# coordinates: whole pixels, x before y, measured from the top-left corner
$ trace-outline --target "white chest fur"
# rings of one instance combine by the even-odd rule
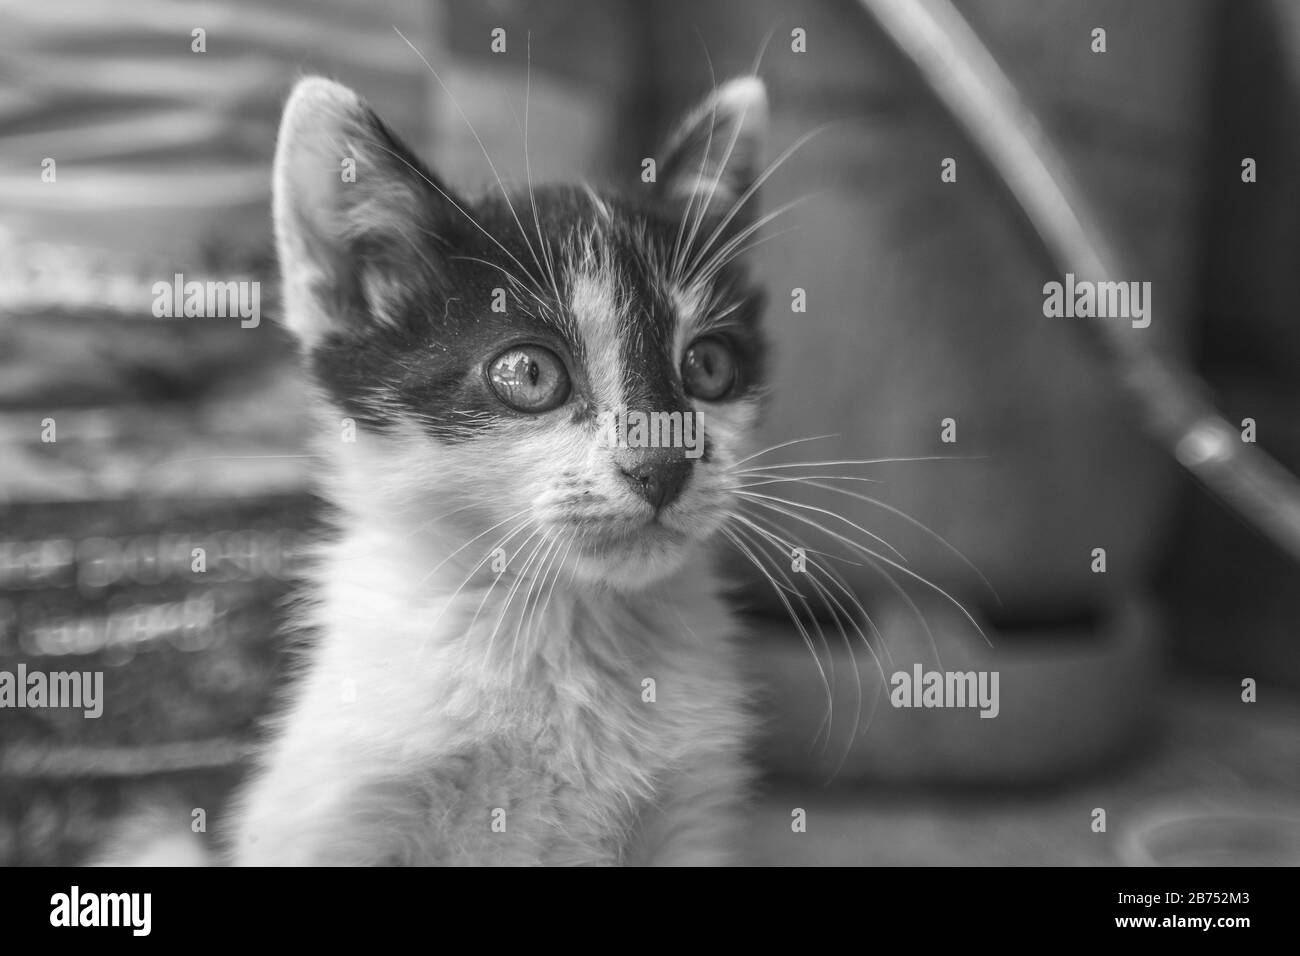
[[[250,790],[234,847],[237,861],[297,863],[607,863],[702,858],[719,861],[736,820],[695,819],[698,815],[737,814],[743,783],[744,702],[732,657],[732,622],[702,558],[648,592],[629,594],[563,581],[529,601],[527,576],[507,604],[514,579],[481,572],[463,587],[468,566],[440,567],[425,543],[354,535],[331,547],[322,562],[318,601],[312,615],[318,635],[261,773]]]

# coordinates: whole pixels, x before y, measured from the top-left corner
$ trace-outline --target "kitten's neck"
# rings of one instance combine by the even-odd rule
[[[710,559],[704,546],[675,572],[640,589],[617,588],[575,577],[557,545],[528,546],[514,566],[494,571],[489,549],[481,545],[455,553],[468,537],[463,533],[431,528],[420,535],[376,525],[349,528],[323,558],[318,623],[327,630],[385,631],[376,643],[387,644],[395,630],[434,656],[457,654],[496,673],[503,665],[513,680],[513,669],[540,661],[552,664],[583,654],[637,661],[657,660],[698,642],[697,636],[725,620]]]

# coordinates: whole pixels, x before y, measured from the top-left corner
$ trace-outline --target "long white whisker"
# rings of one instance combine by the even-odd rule
[[[918,619],[935,654],[936,662],[942,667],[941,657],[933,631],[924,615],[908,593],[898,583],[889,572],[872,557],[866,557],[867,563],[889,586]],[[880,641],[883,652],[892,665],[893,661],[892,651],[879,629],[863,608],[861,608],[872,630]],[[848,585],[840,575],[833,573],[833,577],[839,584],[842,591],[850,593]],[[834,533],[814,522],[813,526],[834,536]],[[841,543],[846,543],[855,547],[854,543],[844,538]],[[763,520],[756,514],[751,516],[756,520]],[[776,524],[769,519],[770,526]],[[857,606],[862,607],[859,600]]]
[[[831,479],[874,483],[883,483],[882,479],[870,478],[862,476],[851,476],[832,474],[824,474],[785,476],[768,475],[756,470],[743,472],[739,477],[746,483],[742,486],[746,488],[775,484],[798,483],[809,483],[814,479]]]
[[[838,480],[859,480],[868,481],[872,479],[856,479],[852,476],[826,475],[828,476],[798,476],[787,479],[772,479],[779,481],[789,481],[800,482],[860,500],[878,507],[905,520],[942,545],[968,567],[978,578],[998,603],[1002,604],[1001,598],[985,576],[968,557],[943,537],[920,521],[894,506],[869,496],[812,479],[823,478]]]
[[[545,261],[547,275],[557,304],[562,301],[558,287],[554,265],[549,246],[545,241],[541,232],[539,216],[534,192],[530,158],[529,135],[531,88],[531,32],[529,30],[526,41],[527,48],[525,112],[523,134],[525,169],[530,203],[539,247]]]
[[[513,676],[520,635],[526,616],[531,623],[537,609],[537,602],[540,598],[539,582],[544,585],[545,579],[542,575],[543,570],[549,568],[549,562],[561,542],[560,536],[557,534],[549,538],[546,549],[534,570],[520,610],[512,639],[507,672],[507,682],[513,684]],[[532,607],[530,612],[530,602]]]
[[[838,539],[877,561],[882,562],[899,571],[940,594],[963,614],[990,647],[993,645],[980,625],[960,601],[943,588],[908,568],[877,552],[804,516],[766,501],[758,501],[759,506],[766,507],[814,527]]]
[[[565,563],[567,562],[578,537],[576,532],[571,531],[564,551],[560,556],[545,599],[541,607],[540,618],[541,624],[545,627],[546,614],[548,610],[557,585],[563,572]]]
[[[881,689],[889,683],[883,662],[855,617],[814,575],[807,575],[808,579],[818,593],[828,610],[834,607],[831,612],[845,642],[853,668],[857,692],[854,723],[843,753],[832,775],[832,780],[842,770],[860,730],[865,730],[873,721],[881,696]],[[866,726],[862,724],[862,685],[851,643],[840,620],[847,620],[858,634],[871,657],[881,678],[881,683],[874,697],[871,714],[867,718]],[[736,516],[780,548],[789,551],[793,545],[747,518]],[[833,579],[833,583],[839,585],[879,638],[879,631],[858,598],[842,583]],[[829,575],[830,571],[814,561],[809,561],[811,565]],[[882,647],[888,655],[888,647],[881,638]]]
[[[441,187],[402,155],[378,142],[372,142],[371,145],[389,154],[401,162],[419,176],[488,239],[492,242],[527,276],[527,268],[492,234],[485,228]]]
[[[442,607],[428,627],[431,635],[437,624],[455,603],[456,599],[469,584],[497,550],[504,547],[512,538],[533,523],[532,517],[526,517],[485,551],[483,557],[471,568],[457,587],[444,601]],[[484,596],[484,601],[494,588],[500,577],[499,573],[489,586]],[[531,509],[525,509],[517,514],[527,514]],[[442,561],[444,565],[454,554]]]
[[[813,441],[839,437],[838,433],[811,436],[789,440],[770,446],[736,461],[730,469],[731,473],[735,473],[738,466],[757,458],[775,451],[798,444]]]
[[[712,256],[701,265],[697,271],[699,283],[705,282],[736,255],[728,255],[738,248],[750,236],[756,233],[767,224],[809,200],[810,196],[805,195],[783,204],[748,224],[715,250]]]
[[[984,456],[915,456],[913,457],[896,457],[869,459],[774,463],[761,466],[763,470],[770,470],[794,468],[848,466],[853,465],[857,466],[900,463],[909,463],[933,461],[950,461],[983,460]],[[743,471],[737,472],[734,468],[729,471],[734,474],[743,474]]]
[[[447,95],[479,146],[485,158],[521,236],[533,257],[539,272],[542,272],[542,265],[514,208],[509,195],[495,166],[484,144],[472,123],[454,95],[431,64],[419,50],[395,25],[394,31],[416,54],[424,64]]]
[[[805,548],[805,558],[807,562],[830,577],[832,582],[846,597],[867,622],[872,630],[883,643],[883,638],[871,617],[859,598],[833,569],[806,557],[807,553],[822,553]],[[783,539],[775,532],[786,530],[758,515],[747,516],[736,513],[735,517],[786,550],[793,550],[793,543]],[[832,595],[828,595],[845,617],[851,621],[864,643],[870,648],[870,640],[857,623],[855,617]],[[809,576],[810,583],[816,580]]]
[[[692,220],[692,210],[699,191],[693,188],[688,195],[682,211],[676,236],[671,250],[669,276],[675,278],[680,275],[682,267],[685,263],[688,248],[683,242],[686,224]],[[697,184],[703,177],[712,149],[713,135],[716,129],[717,109],[716,100],[712,100],[710,110],[710,123],[705,148],[701,157],[695,180]],[[697,27],[696,34],[701,44],[710,76],[710,89],[714,95],[717,90],[717,80],[710,54],[702,33]]]
[[[399,536],[396,540],[404,542],[427,530],[443,519],[479,506],[479,502],[471,502],[456,508],[442,513],[418,524],[414,529]],[[361,552],[353,552],[337,555],[337,559],[347,561],[370,557],[382,550],[385,545],[377,545],[372,550]]]
[[[861,600],[837,571],[814,560],[808,562],[823,572],[852,605],[865,621],[879,643],[883,652],[892,665],[892,653],[880,630]],[[849,619],[875,662],[883,682],[887,684],[888,680],[880,658],[870,640],[857,622],[857,618],[827,591],[823,595],[823,601],[830,599],[844,616]],[[767,533],[774,536],[787,548],[791,547],[790,542],[781,540],[775,532],[785,530],[773,521],[756,514],[747,517],[737,515],[746,522],[754,522],[755,530],[764,533],[760,525],[765,525],[770,529]],[[808,578],[821,593],[824,589],[813,575]],[[813,549],[804,549],[809,553]]]
[[[793,551],[790,547],[775,536],[766,533],[754,523],[737,514],[732,515],[758,535],[758,540],[741,529],[733,529],[758,549],[764,541],[775,546],[778,553],[785,557]],[[834,666],[834,658],[819,622],[804,594],[795,587],[792,579],[782,563],[773,562],[778,571],[798,596],[822,638],[831,667],[830,672],[831,681],[835,681]],[[832,621],[839,632],[852,662],[852,644],[844,627],[840,611],[836,611],[826,600],[825,593],[820,590],[814,577],[805,575],[817,590]],[[858,685],[858,714],[854,721],[860,720],[861,687],[859,678]],[[855,677],[858,677],[856,665],[854,667]],[[854,623],[850,617],[850,624]]]
[[[833,714],[833,694],[830,680],[818,654],[810,634],[787,597],[783,594],[783,589],[768,570],[757,558],[747,545],[729,528],[723,527],[722,533],[754,566],[768,581],[773,587],[778,598],[782,603],[813,657],[826,691],[827,709],[823,727],[825,727]],[[822,641],[829,655],[829,649],[822,634]],[[816,625],[815,617],[809,613]],[[822,732],[819,727],[818,736]]]
[[[878,542],[891,551],[902,561],[907,561],[906,557],[893,546],[878,535],[866,529],[849,519],[835,512],[820,507],[799,502],[777,496],[764,494],[737,487],[731,490],[736,493],[750,499],[761,499],[780,503],[787,506],[816,512],[836,519],[850,526]]]
[[[692,248],[708,209],[725,174],[733,152],[744,126],[744,121],[749,109],[747,102],[741,112],[739,119],[734,122],[734,128],[721,161],[712,177],[707,197],[700,203],[689,234],[683,248],[688,251]],[[708,145],[704,155],[706,162],[710,154],[713,129],[711,125]],[[682,280],[682,274],[679,270],[673,277],[674,282]],[[688,264],[686,275],[690,274],[695,270]],[[697,256],[690,259],[692,263],[698,260]],[[716,121],[716,105],[714,115]]]
[[[423,584],[449,561],[471,544],[502,525],[526,515],[531,509],[525,508],[497,523],[467,541],[437,564],[418,583]]]
[[[711,283],[716,275],[732,261],[738,259],[755,248],[776,240],[787,234],[798,230],[799,226],[796,225],[781,229],[741,246],[725,259],[719,262],[708,271],[692,278],[690,281],[704,285]]]
[[[548,541],[548,534],[540,528],[532,533],[520,548],[520,552],[535,537],[542,536],[516,574],[513,582],[507,593],[487,642],[484,653],[484,662],[490,662],[492,649],[498,632],[509,611],[514,596],[522,584],[533,561],[539,551]],[[484,597],[484,602],[491,591],[491,587]],[[484,607],[481,601],[479,611]],[[475,621],[478,615],[476,611]]]
[[[826,130],[838,124],[838,122],[831,122],[822,125],[802,135],[775,160],[737,199],[730,210],[716,226],[687,268],[687,275],[694,273],[697,264],[711,248],[713,243],[724,233],[726,228],[753,195],[793,154],[810,140]]]
[[[507,269],[496,263],[478,257],[463,255],[448,256],[451,261],[468,261],[491,267],[504,274],[513,286],[533,297],[539,304],[544,312],[551,311],[551,306],[535,292],[527,287],[521,280]]]

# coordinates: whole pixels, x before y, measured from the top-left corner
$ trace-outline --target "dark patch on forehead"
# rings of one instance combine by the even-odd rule
[[[620,356],[623,366],[623,390],[628,407],[656,411],[684,411],[690,407],[679,380],[674,350],[678,318],[659,277],[636,268],[630,307],[620,319]]]

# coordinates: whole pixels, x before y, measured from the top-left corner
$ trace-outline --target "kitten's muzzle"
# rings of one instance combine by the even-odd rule
[[[690,478],[693,468],[693,460],[685,456],[680,448],[622,448],[615,461],[622,475],[634,492],[642,496],[657,513],[670,504],[679,496]]]

